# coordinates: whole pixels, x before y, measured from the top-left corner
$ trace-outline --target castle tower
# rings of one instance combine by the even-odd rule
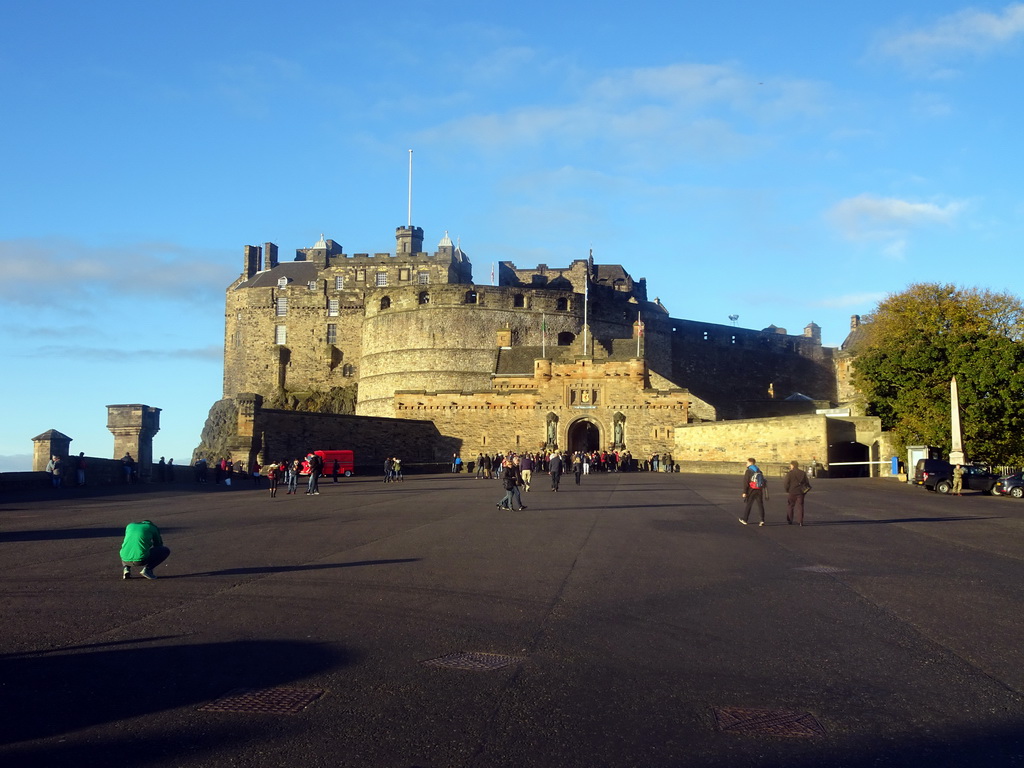
[[[33,454],[33,471],[44,471],[49,461],[52,456],[59,456],[65,459],[70,455],[70,444],[72,438],[56,430],[52,429],[33,438],[34,447]]]
[[[423,229],[419,227],[409,226],[396,228],[396,256],[400,254],[413,254],[423,252]]]
[[[159,417],[161,409],[139,404],[108,405],[108,429],[114,436],[114,451],[113,458],[120,459],[127,453],[131,454],[138,466],[140,477],[145,480],[150,476],[152,464],[152,439],[159,430]]]

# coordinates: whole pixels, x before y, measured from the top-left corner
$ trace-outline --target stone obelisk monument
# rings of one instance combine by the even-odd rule
[[[951,409],[951,448],[949,456],[949,462],[953,465],[962,465],[966,462],[963,450],[961,426],[960,420],[958,390],[956,378],[952,377],[950,387]]]

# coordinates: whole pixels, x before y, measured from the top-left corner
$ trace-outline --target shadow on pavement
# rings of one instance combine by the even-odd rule
[[[86,652],[61,651],[37,656],[0,657],[0,713],[0,745],[56,737],[68,732],[181,707],[198,706],[239,687],[269,687],[297,681],[323,671],[349,665],[354,661],[350,654],[329,649],[319,644],[293,641],[238,641],[234,642],[123,648]]]
[[[344,568],[417,562],[422,558],[406,558],[402,559],[359,561],[344,563],[312,565],[280,566],[269,566],[225,569],[216,571],[200,572],[168,576],[160,576],[161,580],[202,576],[256,575],[261,574],[309,571]]]
[[[815,526],[838,525],[889,524],[899,523],[932,522],[944,522],[1001,519],[1001,516],[948,516],[944,517],[918,517],[871,520],[866,519],[854,520],[827,521],[808,523],[806,524]]]

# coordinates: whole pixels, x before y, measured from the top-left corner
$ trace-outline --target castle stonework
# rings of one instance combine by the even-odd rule
[[[820,329],[812,323],[798,337],[774,327],[759,331],[672,318],[659,300],[649,301],[646,280],[632,278],[621,265],[595,265],[591,259],[574,260],[568,267],[521,269],[508,261],[498,264],[496,285],[475,285],[468,256],[445,235],[432,255],[422,251],[423,231],[417,227],[398,227],[395,254],[346,254],[336,241],[322,239],[311,248],[297,249],[294,262],[279,262],[276,245],[245,246],[242,275],[226,290],[224,397],[240,400],[240,424],[231,449],[237,459],[253,458],[263,440],[249,417],[255,396],[278,404],[291,393],[324,392],[357,385],[356,416],[433,422],[448,451],[454,446],[467,457],[483,452],[548,448],[629,450],[636,457],[673,451],[678,428],[698,422],[787,415],[836,404],[837,388],[834,350],[821,346]]]

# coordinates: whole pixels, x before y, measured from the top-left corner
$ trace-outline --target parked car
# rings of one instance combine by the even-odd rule
[[[923,486],[928,490],[944,494],[951,493],[953,484],[953,465],[944,460],[926,459],[919,459],[915,468],[914,483]],[[972,465],[963,465],[962,486],[964,490],[975,490],[995,494],[994,488],[999,478],[983,467]]]
[[[992,495],[1007,495],[1017,499],[1024,498],[1024,473],[1018,473],[1006,476],[998,480],[993,488]]]

